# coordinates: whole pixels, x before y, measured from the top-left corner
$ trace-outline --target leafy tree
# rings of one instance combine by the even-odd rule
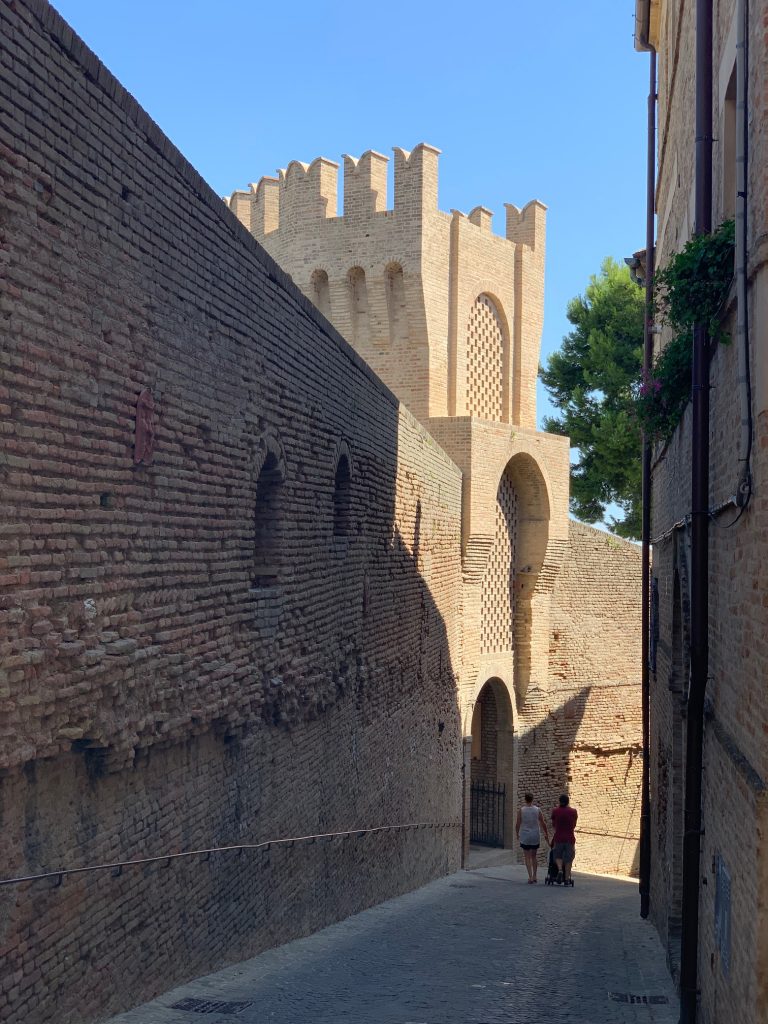
[[[623,518],[610,517],[609,527],[621,536],[636,539],[641,535],[641,428],[633,409],[633,393],[639,385],[642,373],[644,293],[631,279],[627,268],[608,258],[603,262],[600,274],[592,276],[584,294],[571,300],[566,314],[574,329],[564,337],[561,349],[548,357],[547,366],[540,369],[540,377],[561,417],[545,417],[544,428],[550,432],[569,436],[576,456],[571,465],[571,512],[589,524],[605,520],[607,505],[616,504],[623,512]]]

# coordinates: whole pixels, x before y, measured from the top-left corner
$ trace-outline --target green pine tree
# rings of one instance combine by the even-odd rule
[[[610,517],[607,525],[619,535],[637,540],[641,529],[641,429],[632,409],[634,388],[639,384],[642,370],[644,291],[631,281],[628,268],[607,257],[599,275],[592,275],[584,295],[571,300],[566,314],[574,329],[564,337],[561,349],[549,356],[546,367],[540,368],[540,377],[561,416],[544,418],[545,430],[569,437],[577,459],[571,465],[571,512],[589,524],[606,520],[606,507],[614,503],[624,512],[621,518]]]

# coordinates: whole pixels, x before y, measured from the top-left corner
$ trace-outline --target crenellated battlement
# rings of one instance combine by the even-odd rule
[[[521,208],[505,203],[506,229],[495,233],[492,210],[479,204],[466,213],[438,209],[440,150],[422,141],[410,151],[394,146],[392,159],[372,148],[357,156],[343,154],[343,182],[339,181],[340,164],[320,156],[309,164],[293,160],[274,177],[263,177],[247,190],[234,192],[227,201],[232,211],[326,316],[417,416],[473,416],[487,420],[535,427],[535,395],[542,317],[546,207],[536,199]],[[394,189],[388,195],[390,165]],[[343,189],[342,211],[338,210],[341,185]]]
[[[337,213],[338,179],[339,164],[319,156],[308,165],[297,161],[291,161],[286,170],[278,170],[279,184],[279,226],[293,227],[304,221],[335,217]]]
[[[393,148],[395,158],[394,169],[394,209],[396,214],[401,212],[408,215],[420,215],[437,210],[438,188],[438,159],[441,151],[425,143],[420,143],[410,152],[398,147]]]
[[[492,224],[493,212],[482,206],[477,206],[471,210],[467,217],[470,223],[474,224],[479,227],[484,231],[491,233],[492,229]]]
[[[373,150],[368,150],[358,159],[344,154],[344,216],[350,218],[360,218],[387,211],[387,185],[388,157]]]
[[[525,245],[535,250],[543,247],[546,225],[546,215],[547,207],[538,200],[531,200],[521,209],[512,204],[505,204],[506,216],[506,238],[511,241]]]
[[[260,240],[276,231],[294,234],[306,231],[311,224],[334,219],[357,224],[369,218],[386,215],[407,220],[417,226],[430,216],[442,216],[438,208],[438,164],[440,150],[426,143],[420,143],[410,151],[394,146],[394,185],[393,206],[388,208],[388,179],[389,157],[370,149],[359,157],[343,154],[343,213],[338,215],[339,164],[321,156],[308,164],[293,160],[274,177],[264,176],[247,191],[235,191],[225,202],[247,228]],[[535,248],[543,233],[545,207],[535,199],[521,209],[507,203],[506,235],[493,236]],[[477,206],[467,215],[459,214],[485,233],[492,234],[492,212],[483,206]]]

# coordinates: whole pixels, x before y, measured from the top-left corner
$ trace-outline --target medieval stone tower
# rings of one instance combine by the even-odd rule
[[[237,191],[226,201],[234,213],[426,428],[462,470],[462,634],[459,696],[472,778],[504,782],[507,787],[506,841],[511,841],[516,796],[532,773],[542,793],[541,771],[554,791],[568,781],[542,746],[523,757],[526,735],[535,733],[569,698],[553,691],[553,657],[560,665],[574,657],[571,643],[563,651],[555,584],[567,553],[584,540],[568,534],[569,439],[537,431],[535,391],[542,331],[546,207],[534,199],[521,209],[507,203],[504,237],[492,232],[492,211],[478,205],[468,214],[438,210],[438,149],[421,142],[411,153],[395,148],[393,209],[387,202],[388,157],[373,151],[344,159],[343,214],[337,213],[338,164],[321,157],[308,165],[294,161],[275,178],[264,177],[247,192]],[[567,608],[567,636],[581,613]]]

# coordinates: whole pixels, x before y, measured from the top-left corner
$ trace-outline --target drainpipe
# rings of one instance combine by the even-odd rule
[[[692,385],[691,564],[691,660],[686,725],[686,759],[683,858],[681,959],[681,1024],[696,1024],[698,1004],[698,959],[700,868],[702,825],[702,790],[704,703],[708,672],[708,601],[709,411],[709,339],[705,322],[694,325]],[[712,226],[712,180],[713,0],[696,0],[696,37],[695,234],[710,234]]]
[[[650,905],[651,847],[650,820],[650,652],[650,537],[651,515],[651,444],[644,432],[642,440],[642,523],[641,527],[642,659],[641,677],[643,748],[640,835],[639,889],[642,918],[648,918]],[[650,47],[650,81],[648,101],[647,149],[646,244],[645,297],[643,379],[650,380],[653,351],[653,279],[655,267],[655,184],[656,130],[656,51]]]
[[[736,504],[743,509],[749,501],[752,487],[750,466],[752,439],[752,426],[747,297],[747,198],[748,184],[747,105],[748,81],[747,18],[748,0],[737,0],[736,11],[736,183],[735,266],[737,309],[737,327],[736,334],[741,421],[739,460],[739,476],[736,494]]]

